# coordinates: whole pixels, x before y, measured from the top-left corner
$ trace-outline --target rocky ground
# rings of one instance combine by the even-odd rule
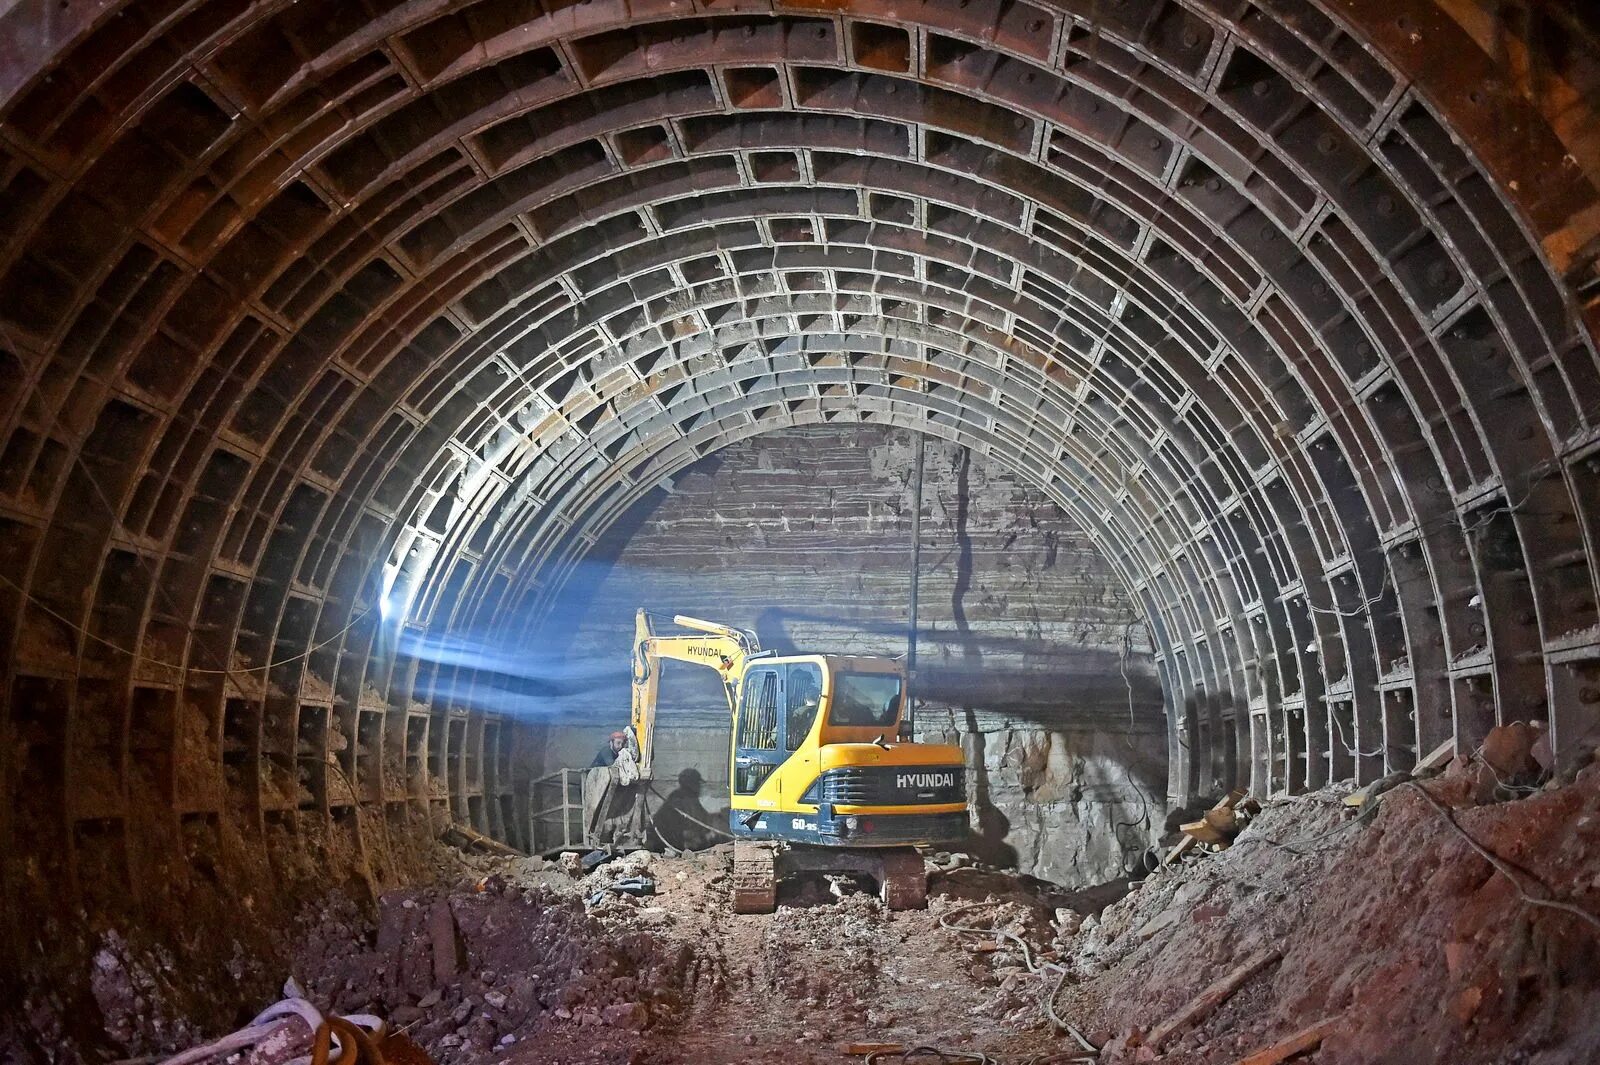
[[[794,884],[774,915],[733,915],[726,896],[732,850],[721,847],[678,859],[636,852],[577,878],[538,860],[476,859],[471,874],[455,884],[384,895],[375,924],[341,901],[322,906],[306,921],[294,973],[311,998],[340,1012],[374,1012],[387,1017],[443,1064],[575,1062],[829,1062],[848,1060],[839,1047],[854,1042],[938,1043],[1034,1057],[1054,1044],[1037,1001],[1043,980],[1027,971],[1018,943],[942,928],[941,917],[1009,931],[1028,944],[1034,964],[1054,956],[1056,906],[1072,900],[1042,883],[968,867],[940,876],[927,912],[889,913],[863,884]],[[654,879],[657,893],[641,897],[608,891],[608,886],[633,875]]]
[[[1101,1061],[1156,1060],[1198,1065],[1230,1063],[1322,1021],[1327,1035],[1305,1060],[1324,1065],[1439,1062],[1454,1065],[1577,1065],[1600,1060],[1600,863],[1600,762],[1580,772],[1576,783],[1549,790],[1518,782],[1538,775],[1461,759],[1442,775],[1385,791],[1374,816],[1357,820],[1343,801],[1347,786],[1269,804],[1231,848],[1153,877],[1081,933],[1072,946],[1079,979],[1070,986],[1062,1009],[1087,1020],[1096,1039],[1111,1041]],[[1208,1016],[1153,1050],[1140,1039],[1208,984],[1261,952],[1273,959]],[[1477,853],[1462,832],[1501,861],[1516,883]],[[1523,895],[1558,906],[1530,905]]]
[[[382,894],[375,907],[333,895],[306,911],[293,937],[288,972],[319,1007],[384,1016],[441,1065],[592,1063],[827,1063],[863,1060],[845,1051],[850,1043],[927,1044],[1007,1063],[1155,1061],[1193,1065],[1232,1063],[1314,1025],[1318,1034],[1298,1060],[1323,1065],[1430,1062],[1553,1065],[1594,1061],[1600,1044],[1600,921],[1538,900],[1600,913],[1600,764],[1554,790],[1462,760],[1441,776],[1387,790],[1359,820],[1340,787],[1267,804],[1230,848],[1159,870],[1104,908],[1014,875],[965,866],[936,874],[927,911],[891,914],[861,885],[820,881],[787,886],[774,915],[734,916],[727,901],[728,848],[677,858],[637,853],[585,872],[538,860],[459,856],[435,884]],[[140,1048],[184,1046],[228,1026],[165,1008],[148,960],[110,943],[92,981],[115,1043]],[[1233,987],[1181,1024],[1186,1005],[1223,975],[1244,972]],[[308,1049],[291,1038],[244,1062],[274,1065]],[[608,888],[634,875],[652,878],[656,893],[638,898]],[[1047,1017],[1048,1008],[1100,1050],[1091,1054]],[[1477,853],[1462,832],[1504,862],[1510,878]]]

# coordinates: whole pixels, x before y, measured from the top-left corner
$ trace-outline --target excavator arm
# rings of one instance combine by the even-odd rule
[[[631,731],[641,778],[651,780],[654,732],[661,664],[663,660],[675,660],[712,668],[719,674],[731,714],[736,714],[739,682],[746,664],[751,657],[760,653],[759,641],[753,633],[682,615],[673,616],[672,623],[682,628],[697,630],[692,634],[656,634],[651,615],[641,608],[637,613],[633,663]]]

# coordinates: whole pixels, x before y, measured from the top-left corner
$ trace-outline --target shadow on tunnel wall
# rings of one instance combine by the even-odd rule
[[[1129,640],[1134,608],[1091,540],[1043,496],[950,444],[930,446],[917,669],[912,683],[921,738],[960,745],[968,768],[973,837],[962,846],[984,860],[1093,886],[1129,869],[1161,822],[1168,782],[1163,701],[1151,657]],[[565,679],[551,706],[550,758],[578,758],[626,713],[634,609],[690,614],[753,629],[766,649],[788,652],[902,656],[906,651],[912,495],[904,476],[914,438],[907,433],[858,429],[799,431],[746,441],[679,475],[670,493],[659,492],[631,508],[578,568],[539,637],[539,654],[560,660]],[[658,738],[689,729],[657,763],[663,778],[692,767],[709,780],[726,777],[726,717],[719,690],[708,672],[676,666],[663,673]]]
[[[985,750],[986,738],[978,726],[976,717],[969,709],[966,713],[968,728],[964,741],[964,759],[972,778],[969,785],[968,797],[971,808],[971,838],[968,845],[974,856],[983,862],[1008,868],[1018,867],[1020,857],[1017,848],[1009,842],[1011,821],[994,801]]]
[[[1024,717],[1029,706],[1059,705],[1064,697],[1093,706],[1116,706],[1131,701],[1138,715],[1145,716],[1162,704],[1158,680],[1139,666],[1123,675],[1126,665],[1118,652],[1096,647],[1072,647],[1036,638],[977,635],[919,626],[917,670],[913,691],[919,699],[944,706],[1013,710]],[[813,653],[832,649],[800,646],[789,631],[794,623],[853,632],[875,639],[875,654],[903,655],[907,631],[904,623],[864,620],[843,615],[769,607],[756,616],[754,628],[763,646],[783,654]],[[1062,668],[1074,678],[1072,690],[1063,690]],[[1006,663],[997,670],[990,663]],[[1135,653],[1141,663],[1148,657]]]

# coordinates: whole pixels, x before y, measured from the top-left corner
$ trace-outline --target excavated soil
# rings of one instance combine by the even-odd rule
[[[442,1065],[602,1063],[838,1063],[848,1042],[929,1044],[1013,1064],[1079,1060],[1084,1051],[1046,1019],[1042,992],[1061,982],[1053,1010],[1103,1049],[1088,1061],[1230,1064],[1316,1022],[1329,1021],[1323,1041],[1296,1060],[1324,1065],[1436,1062],[1464,1065],[1552,1065],[1595,1061],[1600,1043],[1600,969],[1596,925],[1567,911],[1531,905],[1409,784],[1384,793],[1374,814],[1357,821],[1340,788],[1267,804],[1230,849],[1158,871],[1102,911],[1040,883],[967,866],[934,877],[928,911],[891,914],[859,884],[787,885],[774,915],[734,916],[726,891],[732,856],[726,847],[680,858],[634,853],[579,877],[540,860],[463,857],[439,869],[440,882],[354,902],[336,893],[303,913],[282,965],[320,1007],[383,1015]],[[1600,765],[1585,770],[1574,784],[1484,806],[1481,773],[1463,764],[1420,785],[1447,807],[1455,825],[1509,864],[1527,894],[1600,912]],[[93,981],[113,1043],[144,1050],[178,1049],[248,1018],[184,1015],[141,972],[181,984],[182,955],[144,956],[117,940],[102,953]],[[1152,1048],[1148,1034],[1216,979],[1264,950],[1274,956],[1225,1000]],[[625,876],[652,877],[657,893],[639,898],[607,890]],[[306,1048],[292,1039],[243,1062],[278,1065]],[[958,932],[941,922],[998,928],[1012,936]],[[84,1060],[67,1050],[51,1060]]]
[[[313,999],[340,1012],[374,1012],[389,1018],[442,1064],[577,1062],[835,1062],[842,1043],[859,1041],[980,1045],[1006,1055],[1036,1056],[1054,1045],[1037,1002],[1043,981],[1027,972],[1016,944],[943,929],[938,919],[978,902],[961,920],[1009,930],[1050,958],[1053,905],[1068,898],[1035,881],[967,868],[941,878],[926,912],[888,913],[875,895],[845,882],[836,893],[824,882],[796,885],[773,915],[734,915],[726,897],[732,851],[725,847],[678,859],[637,852],[576,880],[536,860],[477,860],[478,876],[449,887],[391,893],[381,898],[375,927],[346,902],[329,902],[307,920],[293,975]],[[606,891],[621,876],[654,878],[658,893],[641,897]]]
[[[1600,1060],[1600,927],[1568,912],[1526,904],[1511,881],[1475,852],[1416,788],[1427,788],[1464,832],[1510,866],[1527,894],[1600,914],[1600,764],[1584,770],[1577,783],[1510,802],[1478,806],[1480,768],[1459,763],[1442,776],[1385,792],[1374,817],[1357,822],[1342,801],[1348,787],[1269,804],[1230,849],[1152,878],[1080,934],[1073,953],[1079,976],[1062,1008],[1086,1021],[1098,1042],[1118,1037],[1101,1061],[1156,1060],[1198,1065],[1228,1064],[1320,1021],[1335,1019],[1319,1049],[1302,1059],[1321,1065],[1411,1065],[1432,1061],[1454,1065],[1577,1065]],[[1282,955],[1196,1026],[1166,1042],[1160,1056],[1138,1046],[1141,1035],[1257,951],[1275,949]]]

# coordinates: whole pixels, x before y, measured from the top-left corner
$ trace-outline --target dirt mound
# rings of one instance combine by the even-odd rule
[[[1054,931],[1049,887],[1009,874],[968,870],[933,880],[927,911],[891,912],[863,885],[812,880],[783,886],[778,912],[768,915],[734,915],[726,897],[727,854],[715,852],[681,863],[656,863],[666,892],[660,899],[631,901],[641,918],[668,913],[670,934],[694,945],[700,974],[692,1016],[668,1049],[677,1062],[844,1062],[840,1044],[879,1041],[914,1046],[928,1043],[1030,1057],[1055,1044],[1037,1001],[1044,982],[1026,972],[1015,941],[997,939],[995,928],[1020,933],[1035,960],[1048,953]],[[940,925],[949,914],[988,930],[982,935],[963,934]]]
[[[733,915],[728,897],[729,854],[725,848],[672,860],[637,852],[572,878],[551,867],[502,861],[499,873],[457,885],[383,895],[376,923],[345,902],[326,905],[300,930],[294,972],[312,1000],[339,1013],[371,1012],[388,1018],[445,1064],[489,1061],[541,1065],[583,1060],[628,1063],[842,1062],[838,1044],[857,1041],[932,1042],[1032,1055],[1053,1044],[1037,999],[1044,985],[1025,965],[1052,956],[1052,904],[1042,890],[1011,875],[967,869],[936,882],[928,912],[891,913],[865,885],[787,884],[776,914]],[[656,893],[640,897],[608,890],[617,880],[652,877]],[[941,926],[944,916],[987,929],[977,937]]]
[[[1416,788],[1425,787],[1471,837],[1510,865],[1529,894],[1600,909],[1600,766],[1587,769],[1576,784],[1510,802],[1477,807],[1474,767],[1461,764],[1444,776],[1384,793],[1375,814],[1356,824],[1339,788],[1269,804],[1229,851],[1160,873],[1084,927],[1071,945],[1078,978],[1068,1006],[1103,1040],[1135,1028],[1126,1058],[1202,1064],[1229,1062],[1325,1019],[1333,1019],[1314,1059],[1318,1065],[1374,1065],[1449,1061],[1452,1065],[1589,1062],[1600,1043],[1600,971],[1596,928],[1568,913],[1526,905],[1513,883],[1476,852]],[[1213,981],[1262,951],[1279,955],[1212,1013],[1153,1053],[1139,1039]]]
[[[534,1038],[554,1027],[602,1028],[632,1032],[672,1022],[683,1004],[682,987],[690,952],[642,930],[607,928],[576,899],[545,886],[520,887],[500,877],[488,877],[469,891],[430,888],[388,893],[381,898],[375,930],[349,906],[329,905],[304,932],[294,962],[295,975],[313,998],[340,1013],[369,1012],[386,1017],[444,1064],[486,1061],[520,1041]]]

